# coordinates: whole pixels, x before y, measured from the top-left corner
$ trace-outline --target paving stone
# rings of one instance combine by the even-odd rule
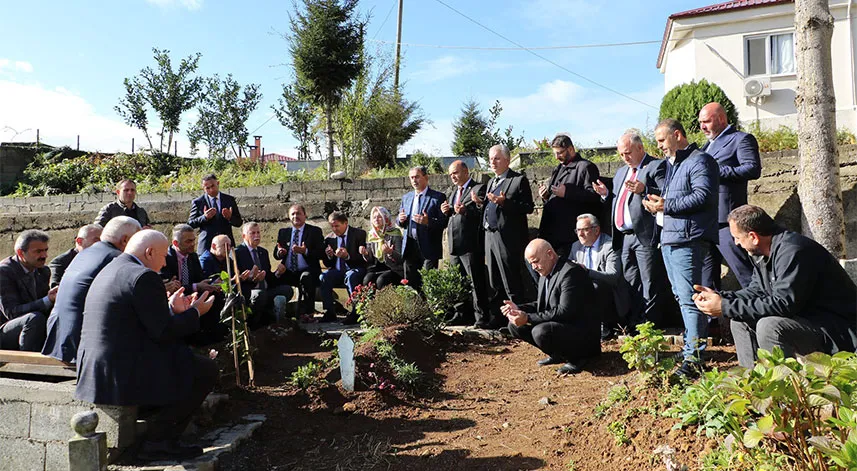
[[[30,422],[30,404],[23,402],[0,402],[0,436],[15,438],[29,438]]]
[[[16,438],[0,438],[0,471],[45,471],[45,444],[26,439]]]

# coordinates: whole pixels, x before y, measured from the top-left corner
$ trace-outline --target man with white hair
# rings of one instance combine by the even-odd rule
[[[73,260],[66,271],[63,281],[57,293],[56,301],[47,322],[47,338],[42,349],[42,354],[70,363],[75,361],[80,340],[85,299],[94,278],[105,266],[122,253],[130,238],[141,229],[139,221],[127,216],[116,216],[109,221],[103,231],[99,230],[101,240],[93,244]]]
[[[164,265],[170,242],[164,234],[153,230],[143,230],[132,236],[124,251],[96,276],[86,297],[80,348],[77,359],[79,376],[74,398],[91,403],[121,406],[136,405],[149,424],[144,441],[138,451],[138,458],[144,460],[180,460],[199,456],[203,451],[201,447],[180,445],[179,439],[194,413],[214,386],[218,373],[217,367],[213,360],[195,355],[182,339],[199,329],[199,317],[207,313],[213,303],[208,294],[185,296],[181,287],[168,298],[158,272]]]
[[[56,257],[48,264],[51,272],[50,288],[58,286],[66,270],[72,261],[79,253],[93,244],[99,241],[102,230],[102,226],[98,224],[90,224],[80,228],[75,239],[75,244],[72,248]]]

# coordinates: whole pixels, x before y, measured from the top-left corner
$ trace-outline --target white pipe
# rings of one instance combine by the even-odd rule
[[[851,8],[854,0],[849,0],[848,3],[846,16],[849,29],[850,62],[851,66],[852,100],[852,109],[857,109],[857,73],[855,73],[855,59],[854,36],[854,30],[852,22]]]

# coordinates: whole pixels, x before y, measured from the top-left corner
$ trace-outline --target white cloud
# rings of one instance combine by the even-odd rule
[[[430,124],[425,124],[421,130],[410,140],[399,148],[399,155],[403,156],[414,152],[420,150],[432,155],[445,156],[452,155],[450,145],[453,139],[453,120],[448,118],[435,120]]]
[[[3,73],[7,75],[11,74],[11,72],[18,72],[33,73],[33,66],[29,62],[23,61],[13,61],[9,59],[4,58],[0,58],[0,73]]]
[[[517,65],[509,62],[480,62],[458,56],[448,55],[427,61],[422,63],[420,68],[409,74],[409,78],[424,83],[430,83],[475,73],[482,73],[488,70],[494,70],[507,68]]]
[[[567,36],[570,30],[567,28],[593,27],[598,23],[592,21],[600,16],[601,3],[589,0],[530,0],[521,5],[518,14],[534,28],[556,28],[561,36]]]
[[[184,8],[191,11],[201,9],[204,0],[145,0],[149,3],[157,6],[163,8],[183,7]]]
[[[32,73],[33,69],[32,65],[28,62],[24,61],[16,61],[15,64],[15,70],[28,73]]]

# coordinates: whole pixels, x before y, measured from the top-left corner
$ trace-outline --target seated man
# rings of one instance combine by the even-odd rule
[[[525,249],[525,258],[540,276],[537,301],[520,305],[508,300],[504,301],[501,311],[509,320],[509,329],[512,335],[535,346],[549,356],[539,361],[538,365],[546,365],[564,363],[557,371],[562,374],[573,374],[581,371],[581,363],[587,358],[600,354],[598,311],[586,305],[586,301],[594,296],[594,289],[585,269],[575,263],[560,259],[548,242],[542,239],[533,239]]]
[[[225,336],[227,332],[226,326],[221,323],[218,314],[224,305],[224,298],[218,281],[212,282],[204,276],[198,256],[195,251],[196,243],[196,237],[194,229],[186,224],[179,224],[173,227],[171,246],[168,251],[164,268],[159,272],[163,280],[176,280],[186,294],[208,292],[210,297],[214,298],[213,306],[214,314],[201,318],[199,331],[186,340],[191,346],[202,346],[221,341]]]
[[[601,327],[601,340],[605,341],[614,337],[619,320],[628,321],[629,299],[629,288],[622,274],[620,255],[614,251],[611,237],[601,232],[599,221],[593,214],[582,214],[577,217],[576,228],[578,240],[572,244],[569,258],[573,261],[586,268],[595,288],[596,297],[602,320]]]
[[[45,340],[47,317],[56,298],[57,288],[49,288],[50,269],[45,266],[47,256],[49,237],[47,233],[39,230],[26,230],[17,237],[15,244],[15,255],[0,261],[0,349],[40,352]]]
[[[102,226],[98,224],[89,224],[79,229],[75,242],[75,246],[67,251],[57,256],[48,264],[51,272],[50,288],[58,286],[66,270],[76,256],[83,250],[98,242],[102,232]]]
[[[221,234],[213,238],[211,247],[200,255],[199,259],[204,277],[209,278],[215,275],[224,272],[229,272],[228,267],[229,259],[228,261],[229,252],[231,249],[231,242],[228,236]]]
[[[122,253],[130,238],[141,229],[139,221],[127,216],[118,216],[111,219],[101,233],[101,239],[75,258],[67,270],[56,296],[56,302],[47,322],[47,339],[42,349],[42,354],[70,363],[75,361],[80,342],[82,321],[86,296],[95,277],[106,265]]]
[[[366,245],[367,234],[364,230],[349,226],[347,215],[341,212],[335,211],[328,218],[332,231],[325,240],[326,245],[324,263],[329,269],[320,275],[320,283],[322,300],[325,313],[321,322],[332,322],[337,320],[334,304],[333,289],[338,286],[345,286],[350,296],[356,287],[361,284],[366,272],[366,262],[360,254],[360,247]],[[353,308],[352,311],[343,322],[347,323],[356,323],[358,316]]]
[[[158,271],[163,267],[169,244],[167,237],[155,230],[143,230],[132,236],[123,253],[106,266],[95,278],[86,299],[78,358],[77,383],[74,397],[79,400],[101,405],[140,406],[140,414],[149,418],[146,434],[137,456],[143,460],[180,460],[199,456],[203,451],[200,446],[181,446],[178,440],[194,414],[213,387],[218,375],[216,363],[212,360],[195,355],[182,339],[199,329],[199,317],[208,312],[212,302],[206,294],[185,296],[180,289],[168,298]]]
[[[259,245],[261,241],[261,229],[259,224],[255,222],[247,222],[242,227],[242,233],[243,243],[237,246],[235,251],[242,293],[245,298],[249,300],[253,313],[249,320],[251,327],[260,327],[282,319],[285,315],[285,305],[294,293],[291,287],[282,283],[280,278],[286,269],[281,263],[276,271],[272,271],[268,251]],[[283,302],[274,302],[277,296],[284,296]]]
[[[303,305],[298,307],[301,312],[311,315],[315,312],[315,294],[321,272],[320,261],[325,255],[324,237],[321,228],[306,223],[307,216],[304,206],[300,204],[294,204],[289,209],[289,217],[293,227],[279,229],[277,243],[277,249],[274,253],[274,258],[282,261],[285,271],[281,277],[282,281],[286,284],[297,287],[301,290]]]
[[[694,303],[705,314],[715,317],[722,315],[731,320],[731,327],[739,363],[742,367],[753,368],[758,348],[769,350],[779,346],[787,356],[804,355],[814,352],[835,353],[839,351],[854,351],[857,343],[857,287],[839,263],[823,246],[804,236],[780,228],[764,210],[755,206],[745,205],[732,210],[728,216],[729,227],[736,244],[750,255],[754,265],[751,285],[738,291],[719,293],[707,287],[695,285]]]

